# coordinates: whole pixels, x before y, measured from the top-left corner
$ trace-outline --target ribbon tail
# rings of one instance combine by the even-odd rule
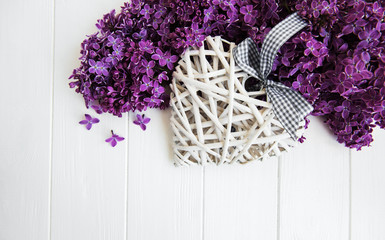
[[[287,94],[290,95],[291,102],[294,102],[295,104],[294,106],[298,114],[299,119],[300,121],[306,117],[308,115],[314,110],[313,106],[309,103],[307,101],[300,93],[288,87]]]
[[[280,83],[274,82],[269,80],[266,88],[269,98],[273,105],[273,110],[279,121],[282,125],[284,129],[288,132],[290,136],[293,140],[297,140],[296,132],[299,126],[299,122],[313,110],[313,107],[297,92],[291,89]]]

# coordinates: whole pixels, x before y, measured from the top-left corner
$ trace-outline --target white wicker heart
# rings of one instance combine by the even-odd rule
[[[281,152],[286,151],[297,144],[284,129],[273,113],[272,105],[266,97],[265,90],[250,92],[246,91],[245,83],[249,75],[236,66],[232,52],[235,44],[218,37],[207,37],[202,47],[186,51],[173,74],[171,101],[172,110],[171,125],[174,133],[173,142],[174,160],[176,165],[203,165],[209,163],[222,164],[243,163],[272,156],[278,156]],[[304,129],[304,121],[302,121],[297,132],[297,136],[302,136]]]

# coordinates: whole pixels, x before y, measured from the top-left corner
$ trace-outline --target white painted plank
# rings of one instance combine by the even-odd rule
[[[27,239],[34,240],[47,240],[49,235],[49,194],[51,113],[52,63],[52,20],[53,14],[52,1],[48,0],[24,1],[17,0],[13,1],[1,1],[0,6],[0,53],[1,86],[0,103],[1,109],[0,130],[1,135],[0,142],[0,239],[13,240]]]
[[[160,239],[175,240],[199,240],[202,236],[202,167],[175,167],[171,161],[173,156],[171,146],[171,129],[169,124],[170,114],[170,110],[163,112],[159,110],[151,110],[145,113],[151,119],[146,131],[142,131],[139,126],[132,123],[136,115],[130,114],[129,130],[128,201],[127,239],[144,240]]]
[[[237,165],[207,166],[205,170],[205,184],[204,225],[205,240],[227,240],[240,239],[244,240],[253,239],[276,239],[277,229],[277,158],[272,158],[261,162],[259,161],[251,162],[245,165]]]
[[[125,239],[126,199],[126,168],[127,140],[121,142],[114,148],[110,147],[104,140],[111,135],[110,130],[112,129],[118,134],[127,138],[127,117],[119,118],[108,114],[98,115],[100,123],[95,125],[88,131],[82,126],[77,123],[84,118],[84,113],[91,113],[93,117],[97,115],[93,110],[86,110],[82,96],[76,93],[68,87],[68,78],[74,68],[79,65],[80,45],[86,35],[96,31],[95,22],[113,8],[118,8],[123,2],[116,0],[112,1],[96,0],[56,0],[55,17],[55,41],[54,108],[52,186],[52,240],[96,240],[101,239],[106,240]]]
[[[349,150],[337,142],[326,126],[320,118],[311,117],[311,123],[305,134],[307,138],[306,142],[301,144],[290,153],[282,157],[280,164],[280,214],[279,240],[285,240],[310,239],[315,240],[347,240],[349,236]]]
[[[362,151],[352,151],[351,173],[352,189],[351,195],[352,199],[351,225],[352,229],[351,232],[352,240],[370,239],[371,240],[383,240],[385,236],[385,150],[384,146],[385,142],[385,131],[376,127],[374,134],[374,142],[372,143],[372,147],[363,149]]]

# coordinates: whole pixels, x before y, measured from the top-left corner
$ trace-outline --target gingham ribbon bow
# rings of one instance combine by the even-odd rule
[[[261,81],[265,88],[268,96],[273,105],[273,111],[284,128],[295,141],[297,139],[296,132],[300,121],[314,109],[299,93],[281,83],[266,79],[271,71],[273,62],[280,47],[296,33],[308,24],[304,20],[295,13],[294,13],[275,26],[267,35],[262,45],[261,51],[258,50],[256,45],[251,38],[247,38],[234,49],[234,54],[235,60],[239,67],[252,76]]]

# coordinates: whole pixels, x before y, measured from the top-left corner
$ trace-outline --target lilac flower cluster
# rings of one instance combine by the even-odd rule
[[[385,84],[385,43],[384,2],[376,1],[350,0],[341,0],[319,1],[315,0],[297,1],[292,0],[287,3],[291,11],[296,11],[311,22],[310,27],[284,45],[276,62],[275,76],[303,94],[308,101],[312,103],[315,109],[312,115],[323,116],[327,124],[337,137],[338,141],[351,148],[360,149],[364,146],[369,146],[372,141],[372,130],[377,125],[385,129]]]
[[[311,23],[309,27],[283,45],[273,66],[271,78],[285,83],[302,93],[315,108],[313,115],[322,115],[330,128],[337,136],[339,141],[349,147],[359,149],[364,146],[368,146],[373,139],[371,133],[375,124],[385,129],[385,44],[384,1],[346,0],[193,0],[133,0],[124,5],[118,15],[113,11],[97,22],[99,32],[88,37],[82,44],[81,66],[75,69],[71,78],[76,80],[69,85],[83,94],[87,107],[92,106],[97,112],[108,112],[118,116],[127,111],[143,111],[149,108],[168,108],[169,95],[165,89],[179,56],[190,46],[200,46],[207,35],[220,36],[237,43],[251,36],[259,46],[268,32],[279,22],[293,12],[297,12]]]
[[[134,111],[142,111],[148,108],[168,108],[169,95],[165,93],[164,85],[169,81],[171,72],[178,58],[179,53],[175,51],[167,40],[168,34],[167,30],[175,20],[165,9],[159,9],[162,4],[154,5],[145,4],[141,1],[132,1],[132,3],[126,3],[119,14],[112,11],[97,22],[98,32],[88,37],[81,45],[81,66],[73,71],[71,78],[76,80],[69,85],[83,95],[87,107],[91,106],[98,113],[108,112],[121,117],[123,112]],[[160,22],[165,25],[160,26]]]
[[[200,46],[207,35],[218,35],[227,36],[240,42],[249,34],[254,35],[260,29],[265,29],[266,23],[259,27],[253,26],[270,18],[275,20],[275,24],[280,19],[275,10],[279,7],[275,2],[270,0],[263,4],[258,1],[212,0],[133,0],[129,3],[125,3],[118,15],[114,10],[97,21],[98,32],[88,37],[81,45],[81,66],[74,70],[70,78],[76,80],[70,83],[70,87],[83,95],[87,107],[93,107],[98,113],[107,112],[119,116],[128,111],[143,111],[149,108],[159,108],[163,109],[169,106],[169,94],[166,93],[165,88],[169,83],[172,72],[179,57],[189,46]]]

